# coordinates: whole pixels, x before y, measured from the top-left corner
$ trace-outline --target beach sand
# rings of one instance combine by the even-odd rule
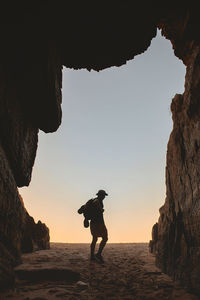
[[[155,259],[153,255],[149,253],[147,243],[108,244],[107,243],[103,254],[105,262],[104,264],[89,261],[90,248],[89,244],[51,243],[51,249],[38,251],[30,254],[23,254],[23,264],[17,267],[16,271],[19,277],[16,281],[15,288],[7,292],[0,295],[0,300],[9,299],[30,300],[59,299],[80,300],[78,299],[91,300],[117,300],[121,299],[126,300],[147,300],[173,299],[182,300],[197,300],[198,297],[189,293],[171,280],[171,278],[161,272],[155,265]],[[53,277],[49,279],[45,278],[45,273],[40,277],[40,272],[47,269],[49,273]],[[80,278],[75,278],[78,274],[71,274],[71,279],[75,279],[70,282],[70,270],[80,273]],[[37,270],[38,273],[34,274],[33,270]],[[30,277],[31,271],[33,279]]]

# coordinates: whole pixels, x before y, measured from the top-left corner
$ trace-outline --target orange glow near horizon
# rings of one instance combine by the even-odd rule
[[[105,222],[108,230],[108,235],[109,239],[108,242],[113,243],[149,242],[151,238],[151,229],[153,225],[158,218],[158,211],[155,206],[155,214],[150,213],[149,208],[139,207],[141,200],[138,195],[138,204],[135,200],[131,205],[131,202],[127,200],[127,204],[123,203],[117,207],[116,202],[120,202],[115,197],[115,201],[109,195],[104,201],[105,214],[104,215]],[[66,201],[66,207],[68,207],[68,212],[66,212],[66,217],[61,206],[55,206],[52,204],[57,202],[53,199],[53,195],[47,199],[43,198],[43,200],[39,206],[39,212],[37,209],[33,209],[32,204],[34,199],[29,196],[29,189],[23,189],[23,194],[25,205],[30,214],[34,217],[36,222],[40,220],[48,226],[50,230],[50,242],[77,243],[90,243],[91,239],[90,228],[83,228],[83,215],[80,215],[76,212],[82,203],[76,203],[74,198],[71,194],[71,200]],[[123,204],[127,206],[126,210],[121,214]],[[129,198],[126,194],[125,198]],[[152,207],[153,205],[153,198],[152,200]]]

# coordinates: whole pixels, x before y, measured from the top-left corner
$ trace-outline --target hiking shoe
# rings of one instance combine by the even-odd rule
[[[89,227],[89,221],[86,219],[84,219],[84,227],[87,228]]]
[[[104,263],[104,261],[102,255],[99,253],[98,252],[95,256],[99,262]]]
[[[91,255],[90,258],[91,261],[95,261],[96,259],[94,255]]]

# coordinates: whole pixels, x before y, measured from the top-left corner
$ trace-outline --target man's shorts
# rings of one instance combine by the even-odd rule
[[[92,236],[97,237],[108,238],[107,228],[106,227],[104,223],[94,223],[90,222],[90,229]]]

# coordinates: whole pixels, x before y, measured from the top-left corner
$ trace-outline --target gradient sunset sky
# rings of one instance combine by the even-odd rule
[[[99,189],[105,189],[109,195],[104,201],[105,211],[104,215],[109,235],[109,242],[148,242],[151,238],[151,229],[159,216],[158,209],[164,204],[165,196],[165,172],[167,144],[172,127],[170,108],[171,101],[175,94],[184,92],[184,85],[185,67],[181,61],[175,57],[170,42],[162,37],[159,31],[157,37],[153,39],[150,47],[144,54],[136,56],[134,60],[119,68],[115,67],[99,72],[82,70],[76,71],[64,68],[63,73],[63,115],[62,124],[56,133],[46,134],[40,131],[38,151],[33,171],[30,187],[19,189],[29,213],[36,221],[41,220],[50,228],[51,241],[58,242],[91,242],[90,230],[83,227],[83,217],[76,212],[80,206],[95,195]]]

